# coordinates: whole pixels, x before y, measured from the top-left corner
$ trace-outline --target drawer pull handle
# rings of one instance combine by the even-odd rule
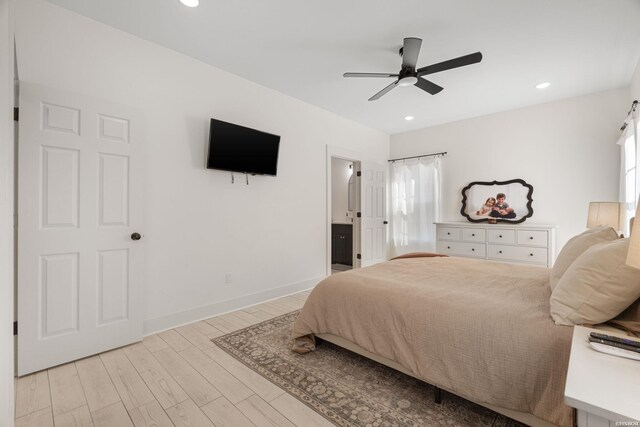
[[[472,234],[473,238],[475,235],[473,232]]]
[[[470,249],[473,251],[475,251],[475,248]]]
[[[499,234],[499,238],[502,238],[504,236],[500,235]]]
[[[447,235],[450,235],[450,232],[447,232]]]
[[[502,254],[502,251],[500,249],[499,253]]]
[[[532,253],[530,253],[530,256],[534,256],[534,254]]]
[[[447,246],[447,249],[450,249],[450,246]]]
[[[535,238],[532,236],[530,236],[530,240],[533,240]]]

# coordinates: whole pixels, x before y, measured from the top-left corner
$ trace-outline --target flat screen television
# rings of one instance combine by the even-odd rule
[[[212,169],[243,173],[276,176],[280,137],[275,135],[211,118],[209,141],[209,147],[207,163],[207,168]]]

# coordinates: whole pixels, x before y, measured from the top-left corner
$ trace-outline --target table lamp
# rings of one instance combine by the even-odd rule
[[[625,213],[623,209],[622,203],[616,202],[590,202],[587,223],[587,228],[594,228],[600,226],[609,226],[618,232],[622,227]]]

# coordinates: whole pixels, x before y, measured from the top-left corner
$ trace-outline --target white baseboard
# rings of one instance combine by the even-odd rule
[[[278,298],[313,288],[317,283],[327,276],[320,276],[315,278],[292,284],[270,289],[236,298],[202,306],[160,317],[145,320],[143,326],[143,335],[145,336],[187,324],[195,322],[215,316],[244,308]]]

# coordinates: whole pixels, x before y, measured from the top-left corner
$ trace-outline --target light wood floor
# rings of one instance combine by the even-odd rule
[[[16,379],[15,414],[16,427],[79,426],[111,427],[144,426],[226,426],[231,427],[254,426],[332,426],[328,421],[287,393],[231,357],[212,343],[210,339],[300,308],[309,294],[304,292],[146,337],[142,342]]]

